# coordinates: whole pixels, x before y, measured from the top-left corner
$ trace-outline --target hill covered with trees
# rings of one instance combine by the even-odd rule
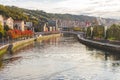
[[[32,10],[21,8],[20,8],[13,6],[8,6],[0,5],[0,14],[4,16],[5,17],[12,17],[14,19],[18,19],[26,21],[30,21],[34,22],[35,26],[36,25],[40,22],[45,22],[50,19],[54,19],[69,20],[73,20],[86,21],[86,20],[90,21],[95,19],[95,17],[85,16],[81,15],[77,15],[65,14],[59,14],[47,13],[41,10]]]
[[[4,16],[5,17],[11,17],[15,20],[17,19],[26,21],[30,21],[33,22],[34,26],[39,26],[45,22],[49,21],[47,20],[56,19],[64,20],[79,21],[87,21],[91,22],[96,20],[96,17],[91,16],[79,15],[65,14],[59,14],[47,13],[41,10],[31,10],[17,7],[13,6],[8,6],[0,5],[0,14]],[[111,22],[117,21],[113,19],[107,19],[106,18],[107,22],[113,21]]]

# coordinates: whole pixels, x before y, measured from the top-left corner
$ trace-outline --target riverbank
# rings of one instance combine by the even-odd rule
[[[120,45],[113,44],[107,41],[99,41],[87,39],[84,38],[79,35],[78,34],[78,38],[80,42],[88,46],[93,46],[91,47],[97,48],[102,50],[106,50],[107,51],[120,53]]]
[[[4,45],[0,47],[0,57],[6,53],[7,53],[9,45],[12,44],[12,51],[13,53],[21,49],[22,48],[23,48],[33,43],[35,42],[33,41],[40,40],[44,40],[54,37],[60,36],[61,34],[59,32],[58,34],[54,34],[48,35],[40,36],[33,38],[28,39],[15,42]]]

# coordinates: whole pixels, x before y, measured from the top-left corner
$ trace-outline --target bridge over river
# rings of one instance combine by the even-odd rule
[[[0,61],[1,66],[0,71],[0,80],[119,80],[120,78],[120,54],[112,53],[105,51],[100,50],[81,44],[76,37],[77,36],[72,35],[68,35],[66,36],[54,37],[50,39],[41,41],[37,41],[23,49],[15,54],[11,55],[12,54],[8,54],[3,57],[1,63]],[[6,58],[7,56],[7,60]]]

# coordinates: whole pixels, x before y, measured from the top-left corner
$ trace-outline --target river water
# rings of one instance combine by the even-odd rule
[[[99,50],[92,48],[90,48],[80,43],[79,42],[75,37],[71,36],[67,37],[59,37],[55,38],[55,37],[48,40],[47,40],[36,42],[28,47],[28,48],[22,50],[13,55],[7,55],[7,60],[5,55],[1,63],[0,74],[0,80],[120,80],[120,56],[119,54],[111,53],[104,51]]]

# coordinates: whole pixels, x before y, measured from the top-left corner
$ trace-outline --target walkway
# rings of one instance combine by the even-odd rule
[[[86,39],[82,37],[80,36],[82,35],[77,34],[79,35],[77,35],[80,41],[84,43],[89,45],[93,45],[93,47],[97,46],[97,47],[108,50],[113,51],[115,51],[120,52],[120,45],[118,45],[107,43],[100,42],[87,39]]]

